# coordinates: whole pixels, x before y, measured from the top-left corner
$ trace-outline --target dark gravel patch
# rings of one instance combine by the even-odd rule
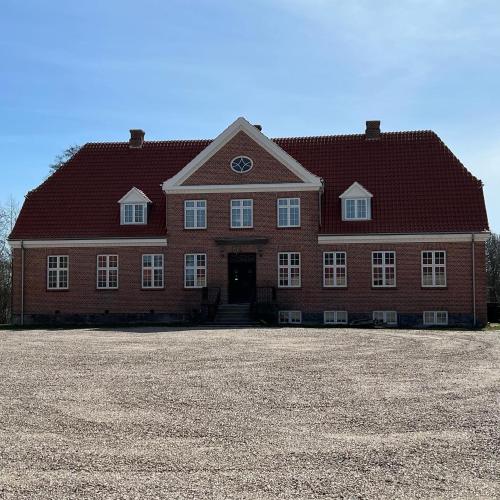
[[[500,332],[409,331],[322,329],[185,330],[144,328],[123,330],[0,331],[0,497],[21,499],[132,498],[225,498],[246,499],[291,498],[499,498],[499,356]]]

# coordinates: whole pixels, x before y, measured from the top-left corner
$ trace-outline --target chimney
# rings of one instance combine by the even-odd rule
[[[144,141],[145,132],[143,130],[139,129],[131,129],[130,131],[129,148],[142,148]]]
[[[380,122],[379,120],[376,120],[372,121],[366,121],[366,129],[365,136],[366,134],[366,139],[379,139],[380,137]]]
[[[255,129],[256,128],[260,131],[262,131],[262,125],[258,124],[254,124]]]

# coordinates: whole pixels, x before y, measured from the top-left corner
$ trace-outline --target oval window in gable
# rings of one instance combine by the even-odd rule
[[[231,162],[231,169],[236,172],[239,173],[244,173],[249,171],[253,166],[253,162],[249,157],[245,156],[239,156],[234,158]]]

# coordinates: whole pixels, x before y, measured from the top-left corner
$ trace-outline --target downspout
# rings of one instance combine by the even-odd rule
[[[473,326],[476,327],[477,320],[476,315],[476,284],[475,261],[475,236],[473,232],[471,235],[471,245],[472,265],[472,282],[473,316]]]
[[[21,326],[24,326],[24,280],[25,262],[24,264],[25,258],[25,252],[24,243],[21,239]]]
[[[319,191],[318,192],[318,205],[319,221],[319,226],[321,229],[322,225],[322,196],[324,189],[324,181],[325,180],[321,179],[321,187]]]

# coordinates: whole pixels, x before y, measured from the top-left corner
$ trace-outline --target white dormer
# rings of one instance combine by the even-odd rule
[[[342,204],[342,220],[350,221],[363,220],[371,220],[372,216],[371,201],[373,195],[357,182],[354,182],[346,191],[339,196]]]
[[[147,207],[149,203],[152,203],[150,199],[142,191],[135,187],[133,187],[129,192],[118,201],[120,205],[120,219],[122,225],[139,224],[147,224],[147,214],[148,212]]]

